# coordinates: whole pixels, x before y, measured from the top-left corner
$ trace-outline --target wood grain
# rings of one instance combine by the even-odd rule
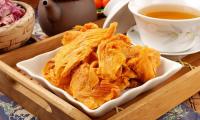
[[[45,111],[51,111],[51,109],[49,110],[48,103],[43,100],[43,99],[38,96],[21,85],[18,83],[12,81],[7,75],[0,73],[0,91],[2,91],[7,95],[13,99],[19,104],[23,106],[26,106],[26,110],[27,110],[40,118],[40,119],[45,120],[56,120],[55,116],[49,113],[51,112],[47,112]]]
[[[17,62],[27,59],[32,58],[30,57],[35,56],[39,54],[47,52],[59,47],[60,45],[61,47],[61,39],[63,35],[63,33],[62,33],[60,34],[59,34],[50,38],[48,38],[42,41],[32,44],[28,46],[23,47],[15,50],[8,53],[6,53],[0,56],[0,59],[9,65],[14,66],[15,66]],[[13,57],[10,57],[11,56]],[[14,59],[16,60],[13,60]]]
[[[188,98],[196,93],[200,90],[200,84],[199,80],[200,76],[200,67],[184,75],[172,82],[164,86],[158,90],[159,92],[156,91],[151,93],[151,94],[146,95],[144,98],[127,107],[128,108],[124,110],[118,114],[110,118],[110,120],[117,120],[128,119],[130,118],[134,120],[148,120],[152,119],[153,120],[157,118],[161,115],[167,112],[172,108],[178,104],[182,103],[184,101]]]
[[[76,108],[71,105],[50,92],[42,87],[36,84],[30,80],[26,77],[21,74],[14,69],[7,65],[1,61],[0,62],[0,72],[1,70],[2,74],[9,75],[9,77],[7,77],[16,81],[16,82],[20,84],[24,87],[28,89],[32,92],[37,95],[43,99],[47,102],[50,103],[51,107],[53,107],[52,111],[56,112],[57,115],[55,116],[61,120],[65,118],[66,120],[67,118],[70,119],[85,120],[89,120],[90,118],[86,115],[80,111]],[[6,77],[4,77],[5,79],[3,80],[10,80],[8,79],[6,79]]]

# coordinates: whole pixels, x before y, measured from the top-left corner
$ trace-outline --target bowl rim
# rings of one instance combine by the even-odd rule
[[[21,6],[25,9],[25,14],[18,20],[10,24],[0,27],[0,34],[5,33],[3,32],[7,32],[13,29],[17,26],[20,25],[18,26],[22,25],[28,21],[30,21],[26,19],[31,19],[31,18],[35,19],[35,15],[34,10],[30,5],[24,2],[18,1],[12,1],[15,3]]]

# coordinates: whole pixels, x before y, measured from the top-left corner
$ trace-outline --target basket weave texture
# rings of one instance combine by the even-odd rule
[[[0,51],[8,51],[19,47],[23,45],[24,45],[25,42],[31,38],[29,37],[31,37],[35,22],[35,14],[33,8],[29,5],[23,2],[15,1],[13,2],[15,2],[19,5],[23,7],[24,8],[26,12],[24,16],[22,18],[15,22],[11,24],[1,27],[0,28]]]

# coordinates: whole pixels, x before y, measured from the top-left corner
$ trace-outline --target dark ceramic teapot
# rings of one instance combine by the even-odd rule
[[[97,18],[96,10],[94,2],[94,0],[40,0],[38,11],[39,18],[39,22],[43,30],[47,35],[51,36],[65,31],[70,29],[76,25],[80,25],[85,23],[95,21]]]

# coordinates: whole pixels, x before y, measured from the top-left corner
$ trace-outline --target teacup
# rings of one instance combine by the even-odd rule
[[[161,52],[182,52],[191,49],[195,43],[195,39],[199,39],[200,34],[200,17],[193,18],[189,19],[165,19],[157,18],[146,16],[140,13],[140,10],[153,5],[162,5],[166,4],[169,5],[173,5],[186,6],[199,11],[200,13],[200,4],[199,0],[131,0],[129,3],[129,8],[132,13],[133,13],[141,39],[144,44],[148,46],[156,49],[160,51]],[[170,10],[173,8],[167,8],[166,9]],[[183,6],[182,10],[186,10]]]

